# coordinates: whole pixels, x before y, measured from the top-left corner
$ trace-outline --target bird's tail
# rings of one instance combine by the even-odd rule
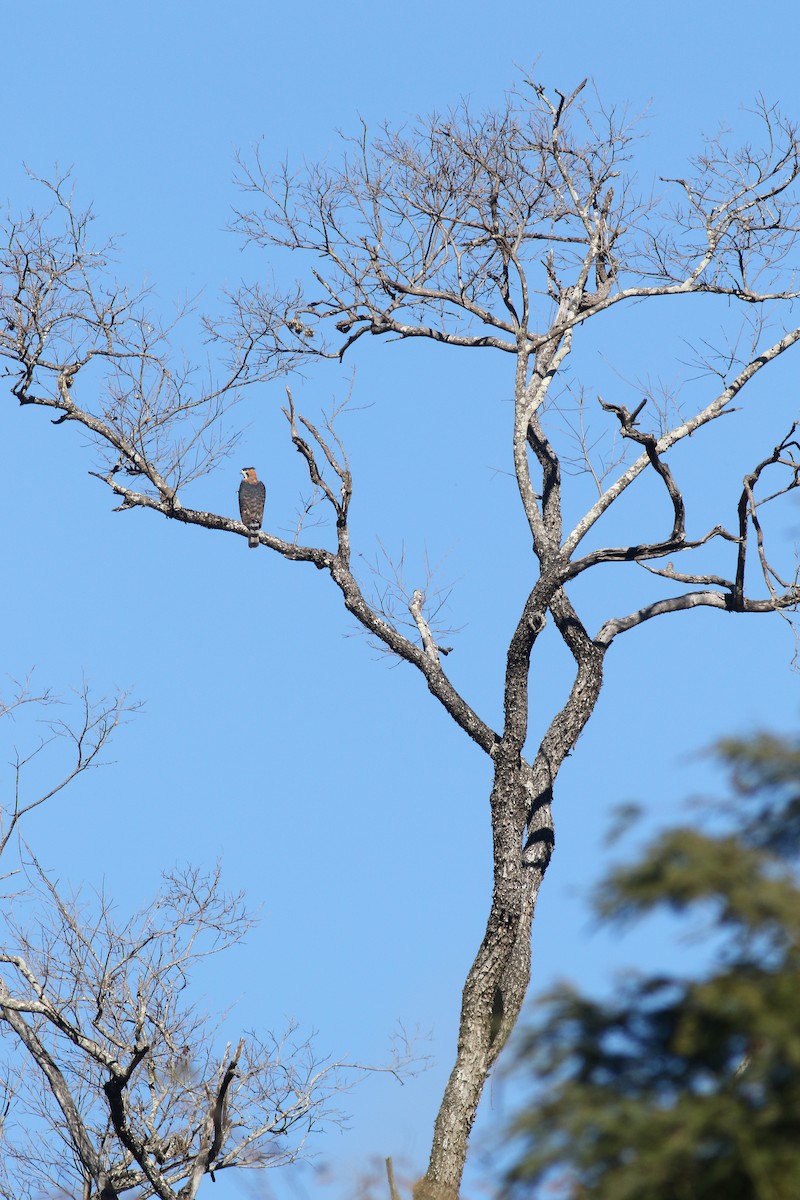
[[[258,533],[254,534],[250,534],[248,537],[248,544],[249,548],[257,548],[259,544]]]

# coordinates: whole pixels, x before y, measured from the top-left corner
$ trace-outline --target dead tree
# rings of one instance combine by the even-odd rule
[[[0,805],[5,893],[0,931],[0,1114],[3,1153],[0,1162],[0,1196],[7,1200],[54,1194],[113,1200],[122,1197],[192,1200],[204,1179],[230,1169],[256,1169],[286,1164],[301,1154],[309,1132],[338,1121],[341,1095],[366,1068],[318,1057],[311,1042],[291,1026],[279,1035],[236,1032],[226,1045],[226,1019],[207,1015],[198,1006],[191,979],[200,962],[241,942],[253,924],[241,896],[225,894],[218,870],[181,869],[165,874],[161,891],[137,913],[121,920],[111,898],[103,893],[90,897],[56,888],[18,833],[29,814],[99,763],[109,738],[131,707],[122,696],[95,702],[84,687],[79,696],[79,716],[70,705],[51,721],[55,696],[23,686],[0,709],[0,717],[17,716],[15,735],[30,734],[20,711],[31,712],[46,732],[12,761],[11,800]],[[52,771],[53,784],[37,791],[28,778],[35,759],[35,778]],[[406,1049],[398,1038],[393,1073],[408,1063]]]
[[[308,261],[308,274],[284,295],[255,284],[234,293],[225,319],[208,319],[207,335],[226,363],[220,381],[198,390],[170,365],[165,335],[132,299],[98,280],[98,263],[60,185],[54,198],[68,219],[58,234],[39,216],[9,228],[5,249],[0,343],[18,402],[52,409],[57,422],[77,422],[92,431],[107,459],[99,474],[125,509],[148,508],[174,520],[244,537],[248,530],[234,518],[183,506],[177,489],[219,449],[206,441],[234,389],[316,360],[351,358],[363,338],[429,340],[440,346],[505,355],[515,403],[510,458],[531,541],[530,588],[506,652],[503,725],[493,729],[450,681],[424,592],[408,592],[409,627],[366,591],[353,567],[348,516],[354,482],[335,429],[298,415],[290,393],[286,413],[290,435],[335,532],[324,545],[260,532],[261,546],[329,573],[347,609],[384,648],[418,669],[437,702],[491,760],[494,888],[486,929],[464,989],[456,1060],[436,1122],[429,1168],[419,1194],[452,1197],[458,1192],[470,1132],[484,1084],[518,1017],[529,980],[531,921],[554,841],[552,803],[557,776],[599,700],[606,652],[619,636],[659,617],[704,607],[737,614],[791,613],[800,599],[797,575],[770,559],[765,516],[799,482],[800,450],[794,426],[762,449],[717,524],[696,528],[669,452],[746,401],[748,385],[800,339],[792,304],[800,295],[786,262],[798,243],[799,140],[794,126],[763,101],[748,118],[760,124],[762,138],[737,149],[725,135],[709,143],[682,178],[656,180],[646,199],[638,196],[628,165],[636,129],[597,102],[585,103],[586,87],[551,95],[528,79],[498,110],[475,116],[467,105],[404,130],[349,140],[338,163],[273,172],[257,158],[241,165],[245,204],[234,223],[249,242]],[[743,313],[749,343],[706,353],[702,399],[688,415],[649,391],[626,406],[621,396],[580,400],[572,450],[564,450],[564,370],[587,322],[627,306],[701,296]],[[573,602],[571,585],[591,569],[637,563],[656,590],[648,604],[608,616],[591,629]],[[529,746],[529,681],[537,640],[550,621],[574,660],[574,678],[538,746]],[[602,544],[603,519],[628,490],[649,477],[660,486],[667,518],[650,540]],[[570,529],[561,518],[567,467],[583,469],[597,485],[596,496]],[[619,455],[598,464],[585,421],[607,421],[622,447]]]

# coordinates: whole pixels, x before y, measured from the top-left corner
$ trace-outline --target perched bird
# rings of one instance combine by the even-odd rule
[[[241,469],[243,479],[239,487],[239,507],[242,522],[247,526],[250,532],[248,542],[249,548],[255,548],[259,545],[258,532],[261,527],[265,505],[266,491],[264,483],[258,480],[255,468],[249,467]]]

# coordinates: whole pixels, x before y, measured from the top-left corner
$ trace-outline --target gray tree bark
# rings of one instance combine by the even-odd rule
[[[745,477],[731,520],[687,537],[687,501],[667,457],[674,447],[742,403],[745,390],[768,365],[800,342],[791,314],[800,292],[785,265],[800,231],[800,143],[794,125],[760,101],[763,149],[712,140],[684,178],[659,181],[668,198],[639,196],[627,167],[634,132],[614,111],[586,107],[583,87],[551,96],[530,78],[498,110],[475,115],[468,107],[371,140],[366,132],[346,144],[340,164],[311,167],[299,176],[242,163],[242,188],[256,200],[236,221],[250,243],[305,253],[312,265],[305,279],[285,293],[248,285],[233,296],[228,317],[205,324],[226,368],[206,395],[189,403],[174,385],[167,350],[145,333],[135,307],[96,285],[81,223],[70,215],[69,234],[53,241],[21,223],[10,230],[0,325],[0,351],[19,371],[13,390],[21,404],[42,405],[90,430],[107,455],[98,475],[126,509],[140,507],[223,534],[248,537],[247,527],[229,517],[183,506],[178,489],[208,465],[194,462],[173,427],[195,416],[204,435],[233,391],[319,359],[341,362],[363,337],[425,338],[440,346],[505,355],[513,376],[514,420],[510,456],[532,546],[531,589],[506,653],[503,729],[494,731],[449,679],[425,588],[395,589],[395,608],[365,593],[351,566],[349,513],[354,481],[332,418],[321,426],[298,414],[290,391],[286,411],[290,437],[333,528],[327,543],[309,544],[300,525],[292,542],[262,529],[258,545],[328,573],[349,612],[385,649],[415,667],[451,718],[492,760],[493,895],[484,935],[464,986],[456,1059],[436,1121],[429,1169],[417,1192],[434,1199],[457,1196],[471,1130],[485,1083],[519,1016],[530,974],[530,935],[536,900],[554,845],[552,802],[560,766],[575,746],[600,696],[605,652],[617,637],[663,615],[709,607],[729,612],[791,614],[800,602],[800,581],[794,567],[783,577],[766,550],[765,508],[800,486],[800,448],[794,427]],[[623,444],[617,461],[599,461],[581,424],[569,456],[559,444],[557,381],[586,322],[623,306],[701,294],[752,316],[748,351],[710,356],[703,399],[688,416],[653,393],[632,408],[599,398],[590,407]],[[537,748],[529,747],[528,689],[537,639],[550,621],[576,664],[571,690]],[[573,606],[568,589],[585,571],[637,564],[660,592],[630,612],[610,613],[592,633]],[[641,477],[655,480],[668,518],[649,540],[582,548],[602,518]],[[53,345],[29,270],[34,252],[50,291],[70,313],[72,343]],[[562,461],[594,482],[598,494],[569,531],[562,522]],[[108,359],[116,404],[80,403],[80,372],[96,354]],[[123,367],[138,355],[164,382],[160,406],[125,385]],[[719,575],[678,557],[710,545],[730,554],[728,574]],[[783,326],[773,341],[759,315],[766,303]],[[412,637],[405,632],[399,606],[413,617]],[[714,454],[709,437],[694,453]],[[73,264],[85,269],[76,286]]]

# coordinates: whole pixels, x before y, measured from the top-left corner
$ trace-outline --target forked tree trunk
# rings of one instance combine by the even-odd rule
[[[468,975],[463,992],[456,1061],[447,1084],[437,1118],[427,1173],[414,1189],[414,1200],[457,1200],[472,1127],[489,1073],[513,1030],[520,1013],[530,979],[532,922],[540,885],[549,864],[554,843],[551,805],[554,781],[565,758],[572,751],[596,705],[602,685],[604,649],[590,639],[561,589],[551,599],[551,612],[576,661],[578,670],[568,699],[547,730],[532,765],[522,757],[512,736],[500,743],[495,754],[495,774],[491,798],[494,882],[492,903],[484,937]],[[507,685],[515,674],[521,689],[507,686],[507,710],[510,695],[527,714],[527,679],[530,645],[521,657],[514,654],[512,641]],[[525,621],[534,631],[542,628],[538,622]]]

